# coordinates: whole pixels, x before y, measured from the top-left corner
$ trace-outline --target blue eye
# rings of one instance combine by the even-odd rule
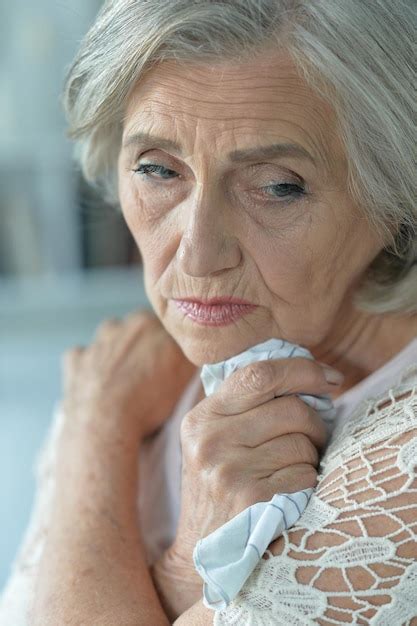
[[[142,164],[137,168],[133,170],[133,171],[142,175],[147,176],[152,173],[159,173],[161,178],[167,179],[171,178],[178,177],[178,174],[172,170],[168,169],[163,166],[155,164]],[[167,174],[174,174],[174,176],[167,176]]]
[[[306,194],[305,189],[299,185],[291,183],[276,183],[278,184],[269,185],[262,188],[264,190],[271,190],[265,194],[272,198],[279,198],[290,201],[294,200]],[[164,180],[168,180],[179,177],[178,173],[161,165],[150,163],[145,163],[134,169],[132,171],[141,175],[142,176],[152,178],[150,174],[157,174],[157,178]]]
[[[294,199],[303,195],[305,195],[305,189],[296,184],[284,183],[283,183],[266,186],[264,189],[269,189],[273,190],[272,196],[280,198],[290,198]]]

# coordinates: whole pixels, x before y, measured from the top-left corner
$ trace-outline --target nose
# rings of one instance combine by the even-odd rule
[[[184,207],[185,224],[177,252],[177,259],[180,269],[186,274],[196,277],[213,275],[238,266],[241,260],[241,252],[231,213],[221,200],[213,194],[209,195],[201,187],[194,197],[189,199]]]

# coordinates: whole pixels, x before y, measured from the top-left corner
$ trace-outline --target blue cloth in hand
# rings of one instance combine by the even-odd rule
[[[216,610],[224,609],[238,593],[262,557],[271,542],[281,535],[283,531],[295,524],[302,514],[314,489],[306,489],[295,493],[275,494],[269,502],[259,502],[247,508],[207,536],[197,542],[193,554],[194,566],[204,581],[203,590],[203,601],[206,607]],[[262,360],[297,357],[313,359],[311,353],[305,348],[280,339],[272,338],[222,362],[204,365],[200,374],[206,396],[211,395],[231,373],[253,362]],[[319,412],[329,429],[334,417],[334,408],[330,397],[300,394],[300,398]]]

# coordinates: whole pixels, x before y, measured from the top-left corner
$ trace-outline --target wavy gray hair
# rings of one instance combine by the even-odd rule
[[[105,199],[118,207],[117,162],[122,136],[124,109],[130,91],[147,70],[162,60],[214,62],[249,58],[269,45],[288,50],[308,84],[334,107],[348,162],[348,192],[364,213],[385,245],[366,271],[355,297],[356,305],[366,311],[378,313],[392,312],[411,314],[417,312],[417,245],[416,166],[413,76],[413,32],[417,25],[412,0],[207,0],[106,0],[67,72],[62,95],[62,102],[69,124],[67,136],[76,141],[75,157],[86,180],[100,191]]]

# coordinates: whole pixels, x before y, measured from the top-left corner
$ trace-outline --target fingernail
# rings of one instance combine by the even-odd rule
[[[328,383],[333,384],[339,385],[343,382],[345,377],[342,373],[335,369],[329,366],[321,364],[325,378]]]

